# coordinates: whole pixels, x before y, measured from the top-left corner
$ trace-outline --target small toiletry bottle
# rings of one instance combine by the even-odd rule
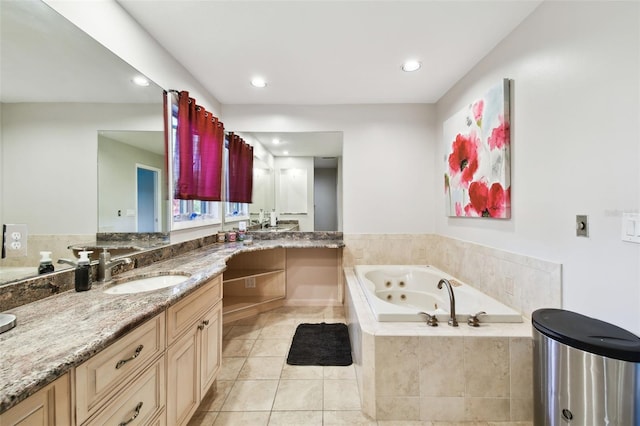
[[[270,215],[270,226],[272,227],[276,227],[277,225],[277,219],[275,209],[273,209]]]
[[[75,272],[75,289],[77,292],[90,290],[92,283],[90,267],[90,260],[88,255],[92,253],[91,251],[79,251],[80,258],[77,264]]]
[[[54,272],[54,267],[50,256],[52,252],[46,251],[41,251],[40,253],[41,257],[40,262],[38,269],[38,274],[43,274],[47,273]]]

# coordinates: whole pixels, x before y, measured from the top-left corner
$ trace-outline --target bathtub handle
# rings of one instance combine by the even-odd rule
[[[467,323],[468,325],[474,327],[478,327],[480,326],[480,322],[478,316],[481,315],[486,315],[486,312],[482,311],[480,312],[479,312],[474,315],[469,316]]]
[[[438,321],[435,315],[432,315],[426,312],[419,312],[420,315],[425,315],[427,319],[426,323],[427,323],[428,326],[432,326],[433,327],[438,326]]]

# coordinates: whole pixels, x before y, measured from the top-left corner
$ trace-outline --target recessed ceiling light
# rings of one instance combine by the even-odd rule
[[[285,150],[284,152],[283,150],[283,155],[289,155],[289,152]]]
[[[132,79],[132,81],[133,83],[139,86],[145,87],[150,85],[149,80],[142,76],[137,76]]]
[[[420,62],[416,60],[409,60],[404,62],[402,66],[402,70],[406,72],[410,72],[417,71],[421,66],[421,62]]]
[[[272,142],[275,146],[276,145],[280,144],[280,140],[278,138],[274,138]]]
[[[267,83],[266,82],[263,78],[259,77],[256,77],[251,80],[251,85],[257,88],[262,88],[266,87]]]

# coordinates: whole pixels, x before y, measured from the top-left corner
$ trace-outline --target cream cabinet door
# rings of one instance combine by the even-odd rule
[[[180,338],[167,349],[167,424],[176,426],[186,424],[197,408],[199,401],[199,365],[200,361],[199,346],[200,332],[194,324],[191,330]]]
[[[67,426],[71,424],[71,410],[70,391],[69,374],[65,374],[52,383],[46,386],[25,400],[0,415],[0,426],[11,426],[15,425],[26,426],[39,426],[44,425],[55,426]]]
[[[218,302],[213,309],[208,312],[203,321],[201,330],[200,383],[200,397],[204,396],[215,380],[221,365],[221,359],[222,319],[222,302]]]

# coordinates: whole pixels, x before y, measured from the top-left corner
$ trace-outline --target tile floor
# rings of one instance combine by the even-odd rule
[[[530,426],[531,422],[501,423],[481,422],[471,423],[415,422],[375,421],[361,413],[359,396],[354,367],[291,366],[285,363],[291,341],[297,325],[301,323],[345,322],[344,313],[342,307],[285,307],[226,325],[223,329],[223,360],[216,391],[209,392],[188,426],[215,426],[234,425],[263,426],[288,425],[294,426],[357,425],[403,426],[408,425],[435,426]]]

